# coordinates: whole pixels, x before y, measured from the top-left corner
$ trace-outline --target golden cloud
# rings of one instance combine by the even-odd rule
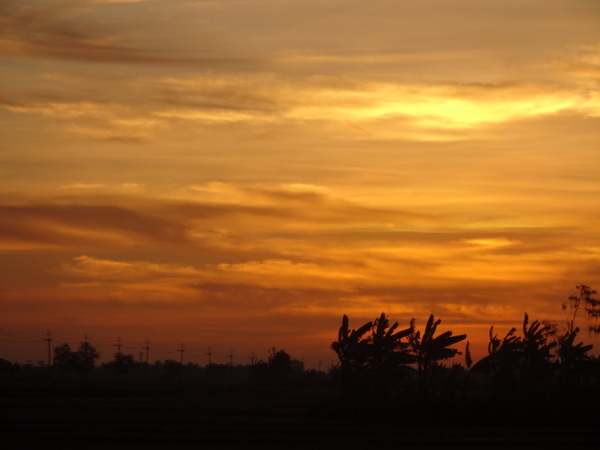
[[[151,278],[174,277],[196,277],[200,275],[199,271],[189,266],[184,266],[169,264],[163,264],[151,263],[143,261],[118,261],[102,259],[82,255],[73,259],[73,263],[63,265],[63,270],[72,275],[89,278],[104,280],[135,280]]]

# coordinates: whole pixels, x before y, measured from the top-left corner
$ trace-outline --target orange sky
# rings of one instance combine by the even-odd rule
[[[524,311],[534,319],[564,320],[560,305],[580,282],[600,289],[600,4],[584,0],[482,1],[234,0],[225,1],[7,0],[0,2],[0,357],[19,361],[45,359],[45,343],[32,343],[50,329],[58,341],[78,341],[86,332],[108,358],[118,335],[132,344],[125,350],[136,354],[147,337],[157,350],[150,359],[178,358],[177,346],[184,341],[190,359],[203,363],[210,344],[219,363],[232,348],[240,364],[254,351],[263,360],[271,346],[283,348],[312,367],[335,360],[329,348],[345,312],[355,327],[385,312],[406,326],[413,316],[421,329],[431,312],[442,319],[442,328],[469,335],[474,354],[483,355],[490,324],[502,334],[521,323]]]

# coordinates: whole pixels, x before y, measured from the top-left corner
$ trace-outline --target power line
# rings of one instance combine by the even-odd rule
[[[40,334],[37,332],[22,332],[12,331],[5,328],[0,328],[0,334],[2,334],[8,337],[21,340],[27,340],[32,339]]]
[[[35,339],[34,336],[38,336],[38,333],[21,333],[9,331],[5,329],[0,329],[0,339],[2,342],[22,344],[37,343],[41,342],[39,338]]]
[[[39,343],[41,339],[29,340],[21,340],[10,338],[0,338],[0,341],[13,344],[26,344]]]
[[[58,338],[62,340],[70,341],[79,340],[81,335],[71,334],[63,334],[55,331],[53,334],[54,334],[55,338]]]

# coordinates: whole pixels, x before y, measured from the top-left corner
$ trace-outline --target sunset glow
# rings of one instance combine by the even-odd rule
[[[146,338],[165,353],[153,353],[152,359],[176,358],[176,345],[185,342],[189,359],[204,364],[208,345],[221,363],[232,348],[239,363],[246,363],[251,352],[264,359],[270,347],[283,348],[310,367],[335,361],[329,346],[345,313],[356,327],[384,312],[405,326],[414,316],[422,327],[430,313],[442,319],[441,328],[467,334],[475,358],[485,354],[490,324],[501,334],[520,324],[526,311],[534,319],[564,321],[561,303],[582,283],[600,289],[600,3],[581,0],[488,1],[420,1],[156,0],[7,0],[0,3],[0,299],[2,309],[0,357],[18,361],[45,359],[44,334],[49,328],[57,341],[78,341],[86,332],[108,359],[118,335],[131,344],[123,350],[136,354]]]

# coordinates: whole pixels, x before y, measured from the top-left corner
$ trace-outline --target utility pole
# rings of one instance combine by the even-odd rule
[[[255,353],[256,352],[252,351],[251,356],[249,358],[251,362],[251,365],[255,365],[257,360],[255,354]]]
[[[319,358],[318,363],[318,372],[321,372],[322,362]]]
[[[180,352],[180,362],[183,367],[183,361],[184,361],[183,357],[184,351],[184,345],[182,342],[180,345],[180,348],[176,351]]]
[[[51,377],[51,343],[53,339],[52,339],[50,330],[48,329],[46,333],[47,337],[42,340],[47,342],[47,351],[48,363],[47,361],[48,369],[48,376]]]
[[[233,355],[233,350],[229,350],[231,351],[226,355],[229,359],[230,373],[230,383],[233,383],[233,359],[234,353]]]
[[[122,349],[122,341],[120,337],[120,335],[117,339],[117,343],[113,345],[116,347],[117,347],[117,361],[120,362],[122,358],[121,347]]]
[[[211,365],[212,363],[212,350],[210,346],[208,348],[208,352],[205,354],[208,355],[208,365]]]
[[[141,348],[144,350],[145,350],[145,362],[147,366],[149,362],[149,360],[150,342],[148,338],[146,341],[146,346]]]
[[[83,347],[83,363],[85,367],[88,367],[89,355],[89,343],[88,345],[89,339],[87,333],[84,333],[82,345]],[[87,373],[86,371],[86,375],[87,377]]]
[[[146,346],[141,348],[146,351],[145,352],[145,381],[147,384],[148,380],[148,367],[149,357],[150,343],[149,339],[146,339]]]
[[[184,345],[185,344],[181,343],[178,352],[180,352],[180,363],[181,365],[179,375],[179,383],[182,384],[183,380],[183,372],[184,368],[183,364],[184,358],[183,359],[184,351]]]

